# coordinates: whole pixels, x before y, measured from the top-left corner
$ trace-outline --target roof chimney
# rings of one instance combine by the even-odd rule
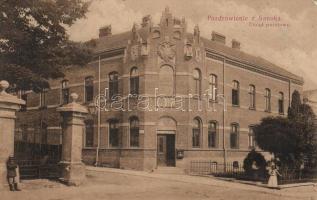
[[[212,33],[212,40],[218,42],[222,44],[225,44],[226,42],[226,37],[223,35],[214,31]]]
[[[234,39],[232,41],[232,48],[235,49],[240,49],[240,42]]]
[[[109,36],[113,35],[112,34],[111,29],[111,25],[106,25],[108,26],[101,27],[99,30],[99,38]]]

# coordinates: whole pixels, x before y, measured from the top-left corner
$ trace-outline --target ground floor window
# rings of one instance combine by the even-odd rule
[[[118,147],[119,145],[119,139],[118,122],[115,120],[111,120],[109,123],[109,146],[112,147]]]
[[[239,127],[238,124],[232,124],[231,126],[230,141],[230,148],[234,149],[237,148],[238,148],[238,133],[239,129],[238,131]]]
[[[94,137],[94,131],[93,122],[91,121],[87,122],[86,121],[85,130],[85,146],[88,147],[93,147]]]
[[[137,117],[132,117],[130,120],[130,146],[133,147],[139,147],[139,121]]]

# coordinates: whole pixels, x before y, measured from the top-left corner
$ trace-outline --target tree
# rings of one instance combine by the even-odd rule
[[[294,91],[290,108],[288,110],[288,118],[280,117],[271,117],[263,118],[260,124],[256,125],[254,130],[255,134],[255,139],[260,148],[264,150],[272,153],[280,160],[282,164],[294,166],[298,169],[305,159],[312,163],[317,148],[316,141],[314,138],[315,131],[314,120],[315,116],[310,106],[306,104],[301,104],[300,96],[298,91]]]
[[[243,162],[243,167],[247,175],[251,178],[257,179],[260,178],[265,178],[266,174],[266,161],[264,157],[261,153],[255,151],[255,149],[252,149],[247,155]]]
[[[88,9],[88,4],[81,0],[2,0],[0,6],[0,80],[6,79],[17,89],[27,90],[31,89],[36,92],[49,87],[48,80],[63,77],[63,70],[65,66],[76,65],[82,66],[88,63],[91,58],[91,52],[88,46],[83,44],[70,41],[65,28],[70,26],[78,19],[84,17]]]

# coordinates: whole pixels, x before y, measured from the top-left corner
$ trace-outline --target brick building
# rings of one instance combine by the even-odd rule
[[[149,15],[143,18],[141,25],[134,24],[131,31],[112,35],[111,26],[101,27],[98,39],[93,40],[95,57],[86,67],[69,67],[65,72],[65,78],[50,81],[51,89],[38,94],[29,91],[20,96],[27,101],[27,105],[18,115],[18,123],[16,141],[38,144],[48,144],[54,147],[61,144],[61,120],[56,108],[68,102],[69,94],[75,92],[79,95],[79,101],[88,106],[91,112],[87,118],[84,138],[83,161],[92,165],[98,159],[98,164],[113,167],[142,170],[150,170],[159,166],[173,166],[188,169],[191,160],[209,160],[219,163],[237,161],[241,163],[249,150],[255,146],[251,128],[262,118],[271,115],[286,115],[291,95],[294,90],[302,91],[303,79],[261,58],[242,52],[239,41],[233,40],[231,45],[226,45],[226,37],[214,31],[209,39],[201,37],[198,25],[191,31],[187,30],[185,19],[174,18],[167,7],[163,12],[159,25],[154,25]],[[95,108],[95,97],[99,94],[103,95],[102,102],[103,108],[99,115]]]

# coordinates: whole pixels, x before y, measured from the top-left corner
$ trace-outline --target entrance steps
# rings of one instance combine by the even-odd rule
[[[184,169],[177,167],[159,167],[152,172],[155,174],[173,174],[184,175],[185,173]]]

